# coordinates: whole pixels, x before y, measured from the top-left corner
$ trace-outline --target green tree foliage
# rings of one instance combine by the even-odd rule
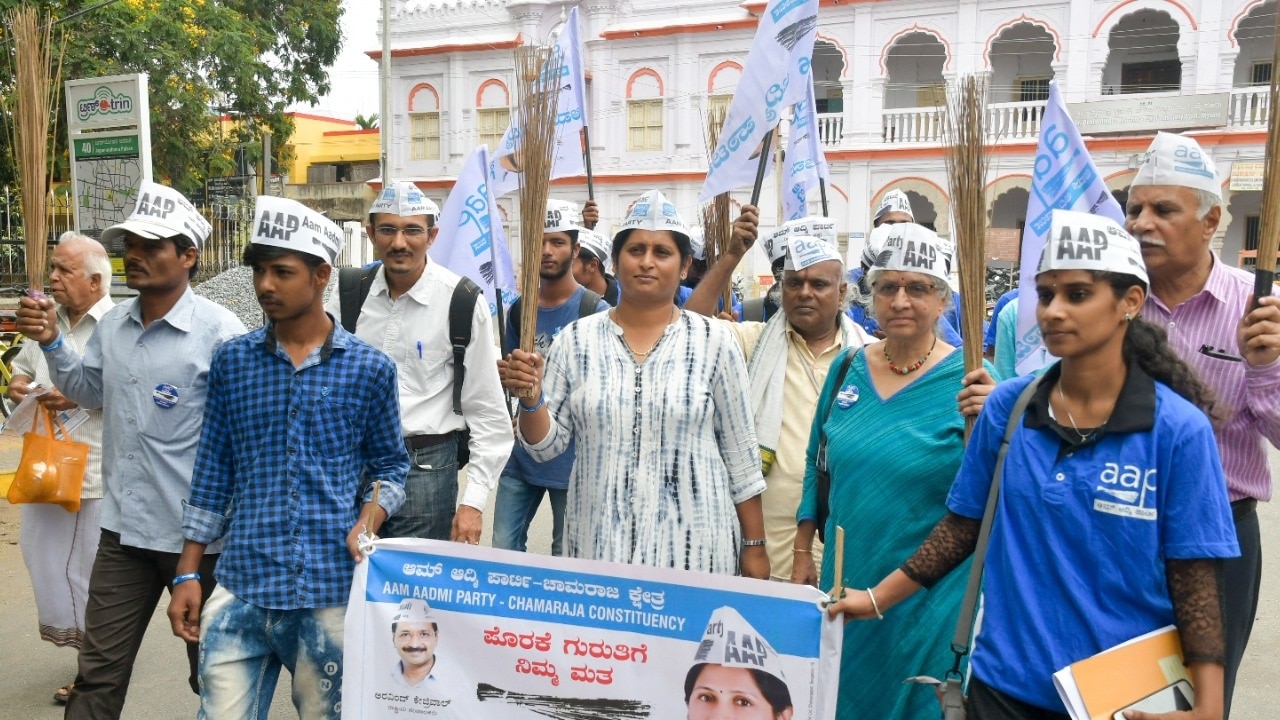
[[[73,79],[141,72],[149,74],[152,148],[156,179],[189,191],[202,185],[205,178],[233,174],[233,149],[241,145],[254,165],[261,161],[261,131],[270,128],[275,148],[284,148],[293,128],[284,110],[292,104],[314,102],[329,90],[327,68],[333,64],[341,47],[341,0],[93,0],[36,0],[44,12],[66,20],[55,27],[66,35],[62,78]],[[10,95],[11,64],[0,60],[0,95]],[[58,157],[65,157],[65,94],[58,122]],[[0,0],[0,18],[12,7],[34,0]],[[12,45],[2,38],[4,55],[12,54]],[[4,181],[5,168],[0,167],[0,184]],[[219,122],[224,114],[234,121]]]
[[[374,129],[379,127],[379,113],[372,113],[368,117],[358,113],[355,118],[354,121],[358,128],[365,130]]]

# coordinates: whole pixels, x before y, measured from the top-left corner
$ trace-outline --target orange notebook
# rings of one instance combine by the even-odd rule
[[[1175,627],[1169,626],[1139,637],[1069,666],[1054,675],[1055,683],[1072,717],[1078,720],[1112,720],[1117,712],[1184,681],[1189,685],[1190,679],[1184,664],[1179,636]]]

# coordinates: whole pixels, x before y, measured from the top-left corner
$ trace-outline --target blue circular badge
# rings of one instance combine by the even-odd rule
[[[175,406],[179,399],[179,394],[177,388],[169,384],[161,384],[156,386],[153,392],[153,401],[158,407],[165,408],[171,408]]]
[[[856,403],[860,396],[858,386],[851,384],[847,384],[838,391],[836,402],[840,409],[847,409],[851,407]]]

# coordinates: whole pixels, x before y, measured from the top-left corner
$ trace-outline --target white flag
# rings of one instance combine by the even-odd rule
[[[459,275],[470,278],[484,291],[492,313],[496,312],[498,293],[502,294],[504,305],[509,305],[515,296],[516,284],[512,262],[495,199],[486,181],[487,168],[489,163],[487,148],[482,144],[474,151],[463,167],[458,179],[448,197],[440,216],[440,234],[429,250],[431,260]]]
[[[1021,248],[1016,360],[1016,369],[1019,376],[1032,373],[1051,363],[1052,358],[1044,348],[1035,313],[1037,303],[1035,276],[1041,253],[1050,229],[1052,210],[1059,209],[1098,214],[1124,225],[1124,213],[1099,174],[1075,125],[1064,107],[1056,81],[1051,81],[1048,101],[1042,120]]]
[[[552,161],[551,179],[584,174],[583,148],[581,141],[581,129],[586,126],[585,81],[582,63],[578,11],[576,7],[571,10],[552,50],[552,58],[560,58],[560,94],[557,101],[556,154]],[[490,160],[489,171],[490,185],[496,198],[504,195],[519,187],[522,158],[520,138],[520,117],[513,113],[511,123]]]
[[[700,201],[708,201],[718,194],[754,184],[762,142],[766,133],[777,126],[782,109],[801,101],[811,83],[810,66],[817,26],[818,0],[770,0],[763,14],[715,151],[711,155],[707,177],[699,196]]]
[[[809,191],[819,186],[819,182],[829,183],[829,170],[818,134],[816,104],[814,100],[812,82],[805,81],[808,88],[804,100],[795,104],[786,157],[784,188],[784,212],[786,220],[797,220],[809,215],[808,207]]]

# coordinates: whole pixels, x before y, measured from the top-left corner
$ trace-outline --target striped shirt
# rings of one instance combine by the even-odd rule
[[[1271,498],[1272,487],[1264,438],[1280,448],[1280,360],[1261,367],[1251,367],[1241,359],[1236,330],[1252,298],[1254,278],[1251,273],[1225,266],[1215,254],[1209,276],[1202,291],[1171,310],[1155,294],[1148,295],[1143,314],[1144,318],[1165,328],[1174,351],[1193,368],[1214,393],[1223,421],[1215,424],[1215,433],[1231,501],[1249,497],[1265,501]]]
[[[559,336],[547,356],[543,390],[552,421],[548,435],[537,445],[524,444],[535,460],[544,461],[560,454],[574,438],[577,454],[570,479],[564,529],[567,556],[725,574],[737,573],[741,532],[735,506],[765,491],[747,389],[747,369],[735,335],[716,321],[683,311],[640,365],[636,363],[610,313],[600,313],[569,324]]]

